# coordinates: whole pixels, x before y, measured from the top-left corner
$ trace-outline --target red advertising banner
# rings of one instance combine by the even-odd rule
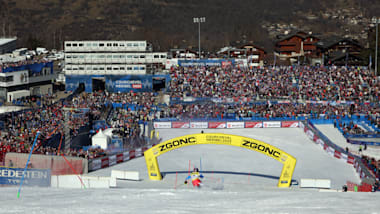
[[[209,127],[210,128],[226,128],[226,123],[224,122],[210,122],[208,123]]]
[[[108,156],[107,158],[103,158],[101,161],[101,168],[104,168],[109,166],[109,161]]]
[[[188,122],[172,122],[172,128],[188,128],[190,127],[190,123]]]
[[[129,150],[129,158],[131,159],[135,158],[135,150],[131,150],[130,152]]]
[[[262,122],[245,122],[245,128],[262,128],[263,126]]]
[[[299,122],[297,121],[282,121],[281,123],[281,127],[284,128],[294,128],[299,127]]]
[[[121,153],[122,154],[118,154],[116,158],[116,162],[119,163],[123,162],[124,160],[123,154]]]

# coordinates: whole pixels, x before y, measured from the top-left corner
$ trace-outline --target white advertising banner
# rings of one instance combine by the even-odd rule
[[[280,128],[281,126],[281,122],[279,121],[264,121],[263,123],[263,127],[266,128]]]
[[[154,122],[154,128],[158,129],[163,128],[171,128],[171,122]]]
[[[244,122],[227,122],[227,128],[244,128]]]
[[[208,128],[208,122],[191,122],[190,124],[190,128]]]

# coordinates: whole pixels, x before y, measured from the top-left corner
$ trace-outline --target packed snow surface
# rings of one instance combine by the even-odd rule
[[[380,199],[380,193],[363,193],[328,191],[321,192],[316,189],[302,189],[297,185],[287,188],[278,188],[277,183],[283,166],[278,162],[262,154],[252,151],[237,147],[221,145],[197,145],[185,147],[165,153],[158,158],[160,169],[164,176],[163,181],[149,181],[145,161],[143,157],[90,173],[95,176],[110,176],[112,169],[134,171],[140,172],[141,181],[117,181],[118,188],[104,189],[66,189],[27,187],[22,189],[20,199],[17,199],[17,187],[9,187],[1,188],[0,201],[0,213],[131,213],[380,213],[378,206]],[[343,161],[330,156],[317,145],[306,137],[302,130],[297,128],[269,129],[207,129],[203,132],[215,132],[239,135],[260,140],[277,147],[294,156],[298,160],[293,176],[294,184],[302,178],[325,179],[330,179],[333,190],[340,190],[347,180],[359,183],[360,181],[353,167]],[[190,162],[190,168],[199,167],[204,175],[204,186],[199,189],[183,184],[185,178],[188,174]],[[194,133],[200,133],[201,129],[160,129],[159,133],[163,140]]]

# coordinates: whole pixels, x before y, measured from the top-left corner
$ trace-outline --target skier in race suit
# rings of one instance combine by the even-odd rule
[[[191,179],[192,181],[193,186],[195,187],[199,187],[203,184],[202,183],[200,179],[204,177],[203,176],[202,173],[201,175],[198,168],[194,168],[193,172],[186,178],[184,183],[187,184],[187,180]]]

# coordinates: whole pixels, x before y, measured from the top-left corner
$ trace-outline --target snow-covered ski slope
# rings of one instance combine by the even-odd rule
[[[150,182],[148,176],[144,158],[136,159],[107,169],[96,171],[90,174],[102,176],[110,176],[112,169],[139,171],[140,175],[144,182],[132,183],[128,187],[144,188],[148,185],[168,187],[174,187],[176,175],[178,180],[182,182],[188,173],[190,160],[190,168],[196,167],[201,168],[206,178],[216,179],[224,178],[225,188],[241,188],[242,190],[259,187],[276,188],[279,176],[281,175],[282,164],[271,158],[260,153],[237,147],[222,145],[196,145],[181,148],[164,154],[158,157],[159,166],[161,171],[165,176],[163,182]],[[215,132],[238,135],[257,139],[277,147],[286,152],[294,156],[297,160],[296,168],[293,175],[293,179],[298,181],[302,178],[323,179],[331,179],[332,188],[339,189],[349,180],[355,182],[359,182],[359,179],[352,166],[343,161],[330,156],[317,145],[307,138],[301,129],[295,128],[272,128],[270,129],[207,129],[203,132]],[[173,138],[189,134],[200,133],[202,129],[159,129],[159,133],[164,141]]]
[[[265,155],[252,151],[232,146],[216,145],[196,145],[182,148],[166,153],[158,158],[160,169],[165,175],[163,181],[149,181],[144,157],[139,158],[104,169],[90,173],[91,175],[110,176],[112,169],[136,171],[140,172],[141,181],[118,181],[118,188],[108,189],[85,189],[23,188],[20,199],[16,199],[17,187],[9,188],[1,188],[0,201],[0,213],[140,213],[380,213],[378,206],[380,199],[380,193],[365,193],[319,192],[314,189],[302,189],[297,186],[281,189],[276,187],[281,171],[281,164]],[[295,128],[271,128],[269,129],[205,129],[204,132],[215,132],[239,135],[254,138],[278,147],[297,158],[297,163],[293,179],[298,180],[304,178],[330,179],[333,188],[338,189],[348,180],[355,182],[360,182],[352,166],[338,159],[332,157],[308,139],[301,129]],[[190,161],[191,168],[195,166],[203,170],[205,187],[200,189],[195,189],[190,185],[183,185],[183,181],[187,175]],[[184,135],[202,132],[195,129],[160,129],[160,136],[165,140]],[[215,190],[211,188],[222,184],[224,188]],[[174,188],[176,183],[177,176],[177,189]]]
[[[347,143],[346,139],[338,129],[334,128],[332,124],[329,124],[325,125],[316,125],[316,128],[319,130],[328,138],[334,143],[344,149],[344,148],[348,147],[351,152],[355,154],[360,156],[359,151],[359,145],[358,145]],[[367,149],[362,151],[362,154],[370,157],[374,157],[376,160],[380,160],[380,147],[378,146],[368,146]]]

